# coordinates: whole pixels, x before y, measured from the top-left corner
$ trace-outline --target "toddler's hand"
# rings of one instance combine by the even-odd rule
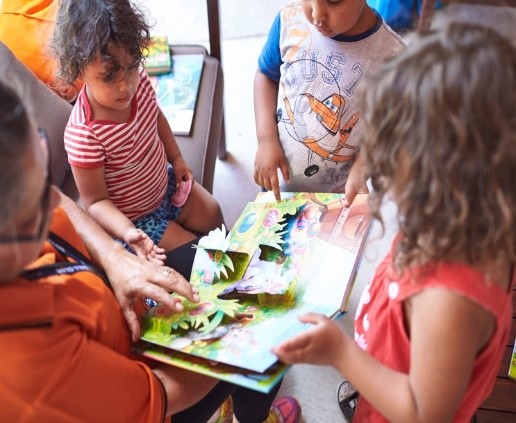
[[[257,184],[270,191],[272,190],[277,201],[281,200],[278,175],[278,167],[282,173],[283,178],[288,184],[289,180],[289,174],[288,167],[285,155],[281,146],[277,140],[261,141],[258,147],[255,159],[254,172],[254,179]]]
[[[124,235],[124,241],[128,244],[138,257],[148,260],[157,264],[163,265],[166,258],[165,251],[156,245],[146,233],[139,229],[135,228],[129,228]]]
[[[324,315],[314,313],[310,313],[300,317],[299,320],[304,323],[309,323],[314,326],[294,337],[283,342],[279,345],[273,348],[272,352],[277,355],[281,361],[288,364],[299,363],[320,364],[336,366],[342,353],[347,336],[337,325]]]
[[[182,156],[179,156],[174,159],[172,163],[173,169],[175,175],[176,183],[176,190],[182,181],[193,180],[193,174],[190,168],[185,161]]]

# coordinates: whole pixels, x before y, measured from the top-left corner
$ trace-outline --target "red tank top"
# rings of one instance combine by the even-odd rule
[[[459,263],[445,263],[416,282],[407,275],[398,277],[392,267],[392,257],[390,252],[377,269],[371,283],[364,289],[355,317],[355,340],[359,346],[385,365],[397,371],[409,374],[410,366],[410,341],[404,327],[404,319],[403,302],[423,290],[430,287],[443,286],[460,294],[489,311],[496,319],[496,327],[491,338],[482,353],[476,357],[470,384],[453,420],[455,422],[469,422],[477,409],[490,393],[496,380],[496,376],[508,338],[512,313],[512,287],[515,283],[516,276],[514,271],[510,289],[506,291],[499,286],[487,282],[483,274],[470,266]],[[361,396],[352,422],[368,423],[388,422]]]

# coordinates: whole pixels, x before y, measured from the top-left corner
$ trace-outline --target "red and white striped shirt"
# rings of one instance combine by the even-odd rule
[[[83,88],[73,109],[66,128],[64,138],[69,163],[73,166],[84,168],[95,168],[104,167],[106,181],[109,197],[118,209],[130,219],[134,220],[151,212],[159,206],[165,195],[168,181],[166,152],[157,132],[157,118],[159,110],[154,89],[147,74],[142,70],[141,80],[132,102],[132,109],[129,121],[125,123],[92,120],[91,105]]]

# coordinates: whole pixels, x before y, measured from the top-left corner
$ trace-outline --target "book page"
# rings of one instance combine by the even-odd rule
[[[197,357],[256,372],[264,372],[278,361],[270,351],[272,347],[309,327],[299,322],[298,316],[310,312],[322,313],[330,317],[341,311],[350,293],[360,256],[371,225],[371,218],[368,212],[366,194],[359,194],[351,207],[343,208],[343,194],[296,193],[279,202],[270,202],[263,196],[247,204],[231,231],[217,230],[202,238],[197,247],[190,281],[200,292],[201,304],[193,304],[183,301],[185,308],[183,313],[167,316],[161,316],[159,306],[150,310],[144,318],[145,325],[142,340]]]

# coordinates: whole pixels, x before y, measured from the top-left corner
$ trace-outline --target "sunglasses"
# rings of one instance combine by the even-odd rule
[[[40,224],[35,234],[20,235],[7,237],[8,236],[0,236],[0,244],[16,242],[27,242],[40,241],[45,230],[48,218],[52,185],[50,169],[51,169],[50,162],[50,154],[48,154],[47,167],[47,175],[44,188],[41,196],[39,208],[41,212]],[[38,130],[40,138],[42,144],[45,144],[47,151],[50,153],[48,135],[44,128],[39,128]]]

